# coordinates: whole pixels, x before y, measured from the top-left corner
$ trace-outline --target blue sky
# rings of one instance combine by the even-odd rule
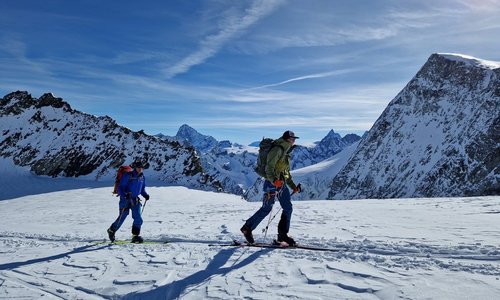
[[[204,134],[245,144],[258,140],[264,136],[278,136],[287,129],[294,130],[304,143],[320,140],[331,128],[343,135],[351,132],[361,134],[370,128],[387,105],[416,73],[432,53],[441,52],[461,53],[488,60],[500,61],[500,0],[434,1],[415,0],[349,1],[325,0],[205,1],[131,1],[1,0],[0,5],[0,97],[16,90],[27,90],[36,98],[49,91],[69,102],[73,108],[96,115],[109,115],[122,125],[151,134],[162,133],[173,136],[182,124],[188,124]]]

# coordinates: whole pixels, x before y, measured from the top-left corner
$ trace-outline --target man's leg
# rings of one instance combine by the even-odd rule
[[[133,223],[132,228],[132,236],[133,234],[132,242],[139,242],[139,243],[143,241],[141,237],[140,236],[141,227],[143,223],[143,220],[141,214],[141,208],[142,206],[140,202],[138,202],[131,208],[132,212]]]
[[[111,242],[114,242],[115,238],[115,233],[121,226],[125,220],[129,213],[128,200],[121,197],[120,196],[119,209],[119,215],[117,218],[111,225],[107,230],[108,235]]]
[[[289,191],[287,187],[283,187],[278,199],[283,210],[280,221],[278,225],[278,241],[284,241],[290,245],[295,245],[295,241],[292,238],[288,237],[288,235],[293,208],[291,201],[291,197]]]
[[[264,184],[264,194],[263,196],[262,205],[256,213],[246,221],[245,225],[247,225],[253,231],[260,223],[271,211],[275,201],[276,195],[276,189],[270,182],[266,180]]]
[[[249,243],[254,243],[254,240],[252,232],[260,223],[271,211],[275,201],[276,189],[267,179],[264,183],[264,189],[263,187],[264,193],[262,202],[262,205],[256,213],[246,221],[242,228],[240,229]]]

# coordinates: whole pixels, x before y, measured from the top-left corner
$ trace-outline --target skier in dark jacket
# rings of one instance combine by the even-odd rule
[[[131,166],[134,171],[123,174],[118,187],[118,193],[120,197],[119,206],[119,216],[110,226],[107,231],[112,243],[115,239],[115,233],[122,225],[128,215],[130,209],[132,212],[133,223],[132,228],[132,243],[142,243],[143,239],[140,235],[141,226],[143,222],[141,214],[141,209],[142,205],[140,201],[139,195],[142,195],[147,201],[150,197],[146,190],[146,181],[143,173],[144,165],[142,162],[134,162]]]
[[[249,243],[255,243],[252,232],[258,225],[271,211],[277,197],[283,210],[278,226],[278,242],[287,244],[289,246],[295,246],[296,242],[288,235],[293,208],[292,209],[291,195],[287,185],[292,189],[293,193],[301,192],[301,184],[297,185],[293,182],[290,170],[290,162],[291,150],[293,149],[295,141],[298,137],[291,131],[285,131],[281,138],[277,139],[268,154],[265,169],[265,175],[263,203],[261,208],[251,217],[247,220],[241,229],[241,231]]]

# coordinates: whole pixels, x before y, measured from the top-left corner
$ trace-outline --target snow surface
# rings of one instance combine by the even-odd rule
[[[117,198],[111,195],[111,187],[94,187],[91,182],[72,179],[57,183],[54,191],[50,192],[50,178],[40,178],[34,186],[28,174],[9,174],[10,180],[1,182],[0,192],[9,191],[14,198],[2,194],[0,204],[0,298],[45,299],[297,299],[497,299],[500,294],[500,197],[335,201],[295,201],[291,233],[301,244],[343,249],[337,252],[323,252],[294,249],[270,249],[210,246],[242,238],[239,229],[245,220],[258,209],[260,204],[247,202],[233,195],[191,190],[187,188],[152,186],[147,189],[152,197],[145,208],[142,235],[146,240],[171,242],[167,244],[110,245],[106,242],[94,243],[106,239],[106,229],[117,216]],[[130,239],[130,216],[117,234],[118,239]],[[257,241],[263,241],[266,219],[254,232]],[[269,227],[268,242],[274,235],[277,225],[276,218]]]

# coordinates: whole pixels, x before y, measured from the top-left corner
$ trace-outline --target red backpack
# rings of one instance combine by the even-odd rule
[[[115,180],[114,189],[112,193],[117,195],[118,197],[118,187],[122,178],[123,174],[128,173],[133,171],[133,168],[130,166],[120,166],[117,171],[116,177]]]

